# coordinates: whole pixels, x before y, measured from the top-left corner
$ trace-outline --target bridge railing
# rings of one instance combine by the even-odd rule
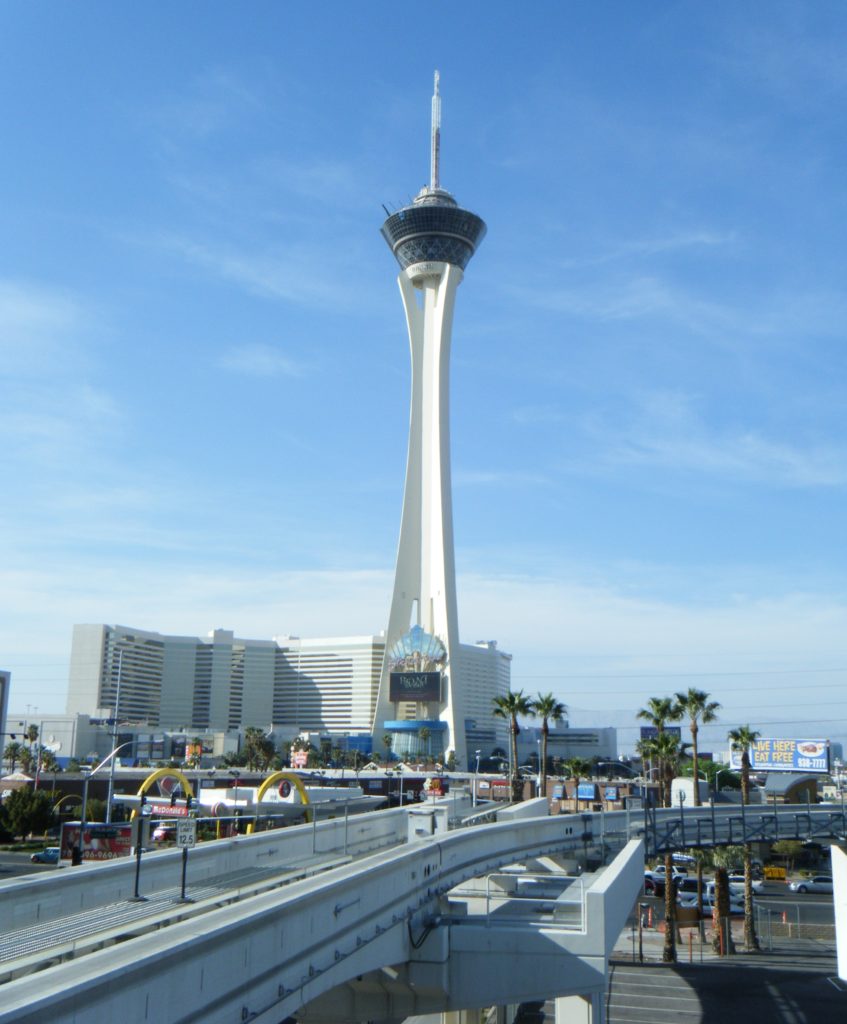
[[[847,835],[847,815],[842,808],[787,805],[779,807],[759,805],[734,805],[730,807],[717,807],[711,803],[701,807],[681,808],[646,808],[642,822],[647,857],[655,857],[665,853],[687,849],[723,845],[739,845],[754,842],[774,842],[784,839],[843,841]],[[639,832],[638,819],[634,817],[629,825],[632,830]]]

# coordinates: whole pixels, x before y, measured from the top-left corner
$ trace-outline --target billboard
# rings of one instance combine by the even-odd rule
[[[824,773],[829,772],[829,744],[827,740],[815,739],[760,738],[749,749],[751,771],[776,771]],[[730,766],[738,771],[741,767],[741,751],[733,749],[730,753]]]
[[[640,739],[643,740],[655,738],[660,734],[656,726],[640,726]],[[680,726],[665,726],[663,732],[673,736],[680,740],[682,731]]]
[[[389,699],[394,702],[405,701],[441,701],[441,672],[395,672],[391,671],[390,676],[390,688]]]
[[[109,860],[130,855],[133,843],[133,825],[129,823],[108,824],[92,822],[86,822],[85,833],[84,860],[89,861]],[[80,822],[65,822],[62,827],[60,859],[71,860],[73,849],[79,845]]]

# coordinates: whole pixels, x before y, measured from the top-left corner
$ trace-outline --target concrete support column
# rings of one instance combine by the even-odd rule
[[[606,1017],[605,1010],[605,991],[601,990],[585,994],[559,997],[555,1001],[555,1024],[605,1024]]]

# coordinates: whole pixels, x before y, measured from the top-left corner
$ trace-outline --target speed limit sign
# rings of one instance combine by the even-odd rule
[[[197,829],[197,823],[195,819],[177,820],[176,847],[186,849],[195,847],[196,843]]]

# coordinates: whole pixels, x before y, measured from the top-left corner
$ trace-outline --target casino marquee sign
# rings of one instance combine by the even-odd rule
[[[407,701],[427,702],[441,700],[442,680],[442,673],[438,671],[391,671],[390,676],[389,699],[394,702]]]

